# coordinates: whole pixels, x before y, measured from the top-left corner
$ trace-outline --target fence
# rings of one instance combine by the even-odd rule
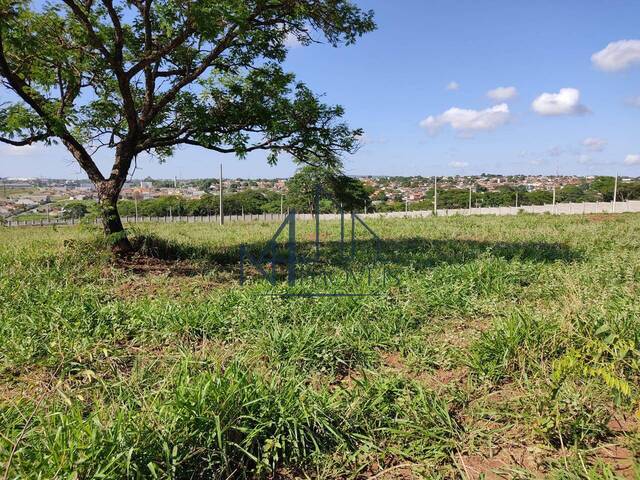
[[[147,223],[219,223],[219,215],[196,216],[176,215],[171,216],[157,216],[143,217],[123,216],[122,220],[124,224]],[[57,225],[62,226],[67,225],[88,224],[101,224],[99,217],[91,220],[83,219],[55,219],[25,220],[21,221],[16,219],[9,220],[5,220],[4,226],[49,226]],[[266,213],[266,214],[224,215],[224,222],[242,222],[269,221],[283,220],[286,215]],[[314,218],[311,214],[299,215],[299,218],[303,217]]]
[[[640,212],[640,200],[632,200],[634,201],[614,202],[598,202],[564,203],[539,205],[500,207],[480,207],[457,209],[438,209],[437,216],[474,215],[515,215],[520,213],[541,214],[586,214]],[[398,212],[378,213],[368,214],[367,217],[387,217],[391,218],[395,217],[406,218],[432,216],[434,212],[428,211],[408,211],[404,212]]]
[[[554,204],[512,207],[481,207],[461,209],[438,209],[437,216],[474,215],[515,215],[519,213],[544,214],[583,214],[640,212],[640,200],[619,202],[601,202],[565,203]],[[128,217],[123,217],[123,222],[128,224],[137,223],[219,223],[219,215],[195,216],[176,216]],[[70,220],[57,219],[43,220],[8,220],[4,221],[4,226],[33,226],[72,225],[82,223],[87,223],[86,220],[68,219]],[[238,222],[273,221],[283,221],[287,214],[264,214],[224,215],[224,223]],[[368,218],[419,218],[433,216],[433,211],[408,211],[404,212],[384,212],[364,214],[359,215]],[[321,214],[321,220],[339,219],[339,214]],[[298,214],[298,219],[309,220],[314,218],[312,214]],[[100,219],[94,219],[91,223],[100,224]]]

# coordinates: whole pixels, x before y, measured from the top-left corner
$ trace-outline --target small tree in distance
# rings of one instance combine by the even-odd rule
[[[138,155],[146,153],[165,161],[180,145],[191,145],[243,157],[254,150],[265,150],[272,165],[282,153],[304,163],[310,158],[325,166],[338,165],[340,155],[356,151],[360,132],[339,121],[344,109],[323,104],[303,83],[296,83],[294,75],[284,72],[280,65],[286,58],[289,41],[307,45],[315,41],[314,32],[334,46],[353,43],[359,36],[375,28],[372,11],[364,12],[349,0],[60,0],[42,4],[28,0],[0,0],[0,75],[4,89],[10,91],[9,101],[0,102],[0,141],[15,146],[26,146],[38,142],[63,144],[97,187],[105,233],[112,239],[115,251],[126,252],[131,249],[116,205],[125,180]],[[94,161],[97,150],[113,149],[113,166],[108,175],[103,175]]]
[[[311,165],[307,165],[299,169],[287,182],[287,205],[303,212],[315,212],[314,204],[317,195],[320,201],[320,212],[336,211],[341,207],[346,211],[361,211],[366,207],[371,208],[370,189],[358,179],[343,174],[339,167],[327,168]]]

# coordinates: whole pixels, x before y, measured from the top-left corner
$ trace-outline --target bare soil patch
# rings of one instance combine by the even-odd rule
[[[624,479],[632,480],[637,479],[635,466],[638,461],[638,457],[629,449],[623,446],[617,445],[608,445],[598,449],[595,458],[601,460],[611,468],[616,475]]]
[[[594,222],[604,222],[613,220],[615,217],[608,214],[592,214],[590,215],[586,215],[586,217],[589,221]]]
[[[541,467],[541,452],[521,446],[513,446],[499,449],[492,457],[486,457],[481,455],[459,456],[459,464],[461,471],[464,471],[468,479],[473,480],[479,479],[492,480],[512,478],[517,473],[527,473],[537,478],[544,478],[544,471]]]
[[[188,276],[198,275],[205,272],[203,265],[184,260],[170,260],[136,254],[128,257],[118,257],[115,262],[115,266],[125,271],[138,275]]]

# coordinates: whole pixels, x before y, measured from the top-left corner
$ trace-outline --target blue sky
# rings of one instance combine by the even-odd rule
[[[292,46],[285,66],[331,103],[338,103],[346,107],[346,119],[353,127],[362,127],[366,132],[360,152],[344,160],[348,174],[431,175],[494,173],[626,174],[640,177],[640,25],[640,2],[628,0],[537,1],[359,0],[361,7],[374,9],[379,28],[350,47],[336,49],[326,45]],[[242,160],[194,148],[184,148],[164,165],[148,159],[140,159],[135,177],[193,177],[214,176],[221,160],[228,176],[255,177],[289,176],[295,169],[291,161],[284,160],[276,167],[267,166],[263,152]],[[61,148],[18,150],[0,146],[0,176],[35,176],[85,178],[68,154]],[[498,87],[513,87],[518,94],[508,99],[513,90],[505,90],[498,100],[487,97],[487,92]],[[108,158],[99,164],[106,171]]]

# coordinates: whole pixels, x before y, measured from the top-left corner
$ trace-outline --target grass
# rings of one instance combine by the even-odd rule
[[[640,242],[640,215],[624,214],[612,216],[569,216],[464,217],[368,221],[383,240],[381,263],[371,263],[375,244],[358,228],[356,258],[351,262],[341,261],[338,223],[322,223],[322,265],[310,265],[295,287],[286,288],[284,267],[275,268],[279,283],[273,288],[247,265],[248,283],[240,286],[238,257],[242,241],[255,256],[278,227],[274,223],[142,225],[132,232],[141,253],[125,261],[111,258],[94,227],[0,228],[0,457],[7,478],[486,478],[522,478],[595,479],[636,478],[639,470],[638,395],[640,351]],[[313,254],[313,223],[298,222],[300,251]],[[370,294],[356,297],[289,297],[272,293],[344,292]]]

